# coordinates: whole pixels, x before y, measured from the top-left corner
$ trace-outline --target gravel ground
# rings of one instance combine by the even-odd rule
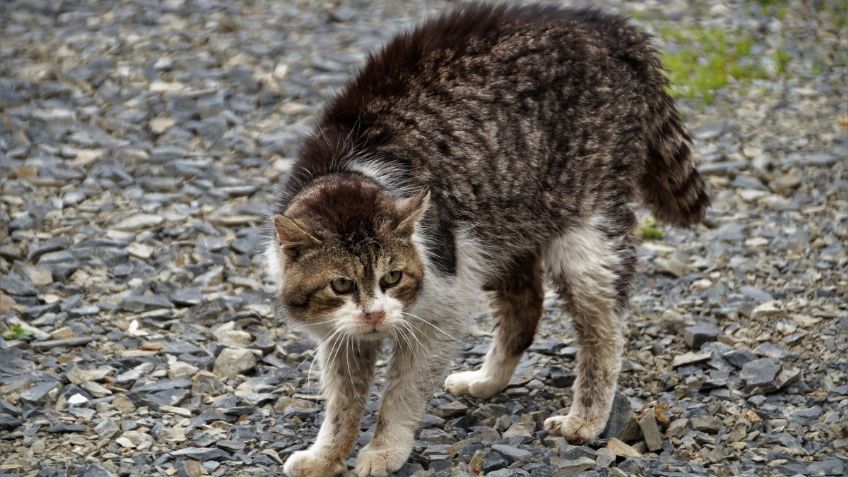
[[[437,1],[325,1],[121,0],[108,2],[27,0],[0,3],[0,329],[7,339],[0,339],[0,475],[53,476],[278,476],[289,453],[306,447],[317,431],[322,405],[310,367],[314,345],[275,319],[257,250],[262,240],[264,213],[319,105],[392,33],[449,4]],[[551,298],[540,335],[506,393],[484,403],[436,392],[410,461],[400,476],[845,475],[848,470],[848,244],[848,129],[845,21],[814,2],[783,1],[784,15],[766,14],[753,2],[608,2],[611,10],[632,15],[651,31],[702,26],[744,32],[755,40],[754,57],[773,57],[778,48],[789,56],[783,72],[720,89],[714,102],[680,101],[715,200],[706,225],[691,231],[666,230],[664,238],[644,242],[620,392],[606,436],[592,446],[573,446],[542,431],[542,420],[570,403],[574,349],[566,321]],[[483,307],[457,369],[479,364],[492,329]],[[362,426],[365,432],[375,420],[373,403]]]

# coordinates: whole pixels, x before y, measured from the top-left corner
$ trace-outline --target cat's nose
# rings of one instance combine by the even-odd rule
[[[385,311],[372,311],[364,313],[363,318],[365,322],[369,325],[377,327],[383,320],[385,316]]]

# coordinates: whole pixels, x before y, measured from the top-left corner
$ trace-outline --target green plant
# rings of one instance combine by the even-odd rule
[[[768,77],[765,70],[752,51],[755,45],[754,39],[747,34],[727,32],[721,29],[696,27],[689,29],[664,29],[661,34],[672,46],[661,55],[670,83],[669,89],[671,96],[698,99],[704,104],[713,104],[717,91],[726,86],[732,81],[737,82]]]
[[[3,339],[8,341],[28,337],[33,335],[33,332],[24,328],[19,324],[14,324],[7,330],[0,335]]]
[[[656,219],[652,216],[649,215],[642,217],[638,226],[638,231],[641,236],[645,239],[662,239],[664,235],[663,231],[656,227]]]
[[[790,53],[781,49],[777,49],[775,56],[775,60],[777,71],[781,75],[785,73],[788,64],[792,57]]]

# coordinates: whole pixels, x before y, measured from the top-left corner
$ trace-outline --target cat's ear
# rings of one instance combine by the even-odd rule
[[[425,188],[412,197],[401,199],[397,202],[397,207],[400,219],[399,223],[395,228],[395,232],[400,234],[411,235],[414,231],[416,225],[427,209],[430,203],[430,194],[429,190]]]
[[[277,239],[280,245],[287,249],[292,249],[303,246],[316,245],[322,242],[308,231],[306,227],[292,219],[282,214],[278,214],[274,216],[274,226]]]

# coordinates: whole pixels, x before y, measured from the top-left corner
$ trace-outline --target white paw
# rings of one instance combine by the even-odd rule
[[[449,375],[445,381],[444,385],[445,389],[455,396],[468,395],[478,398],[488,398],[493,396],[502,390],[509,383],[496,380],[487,375],[480,370],[474,371],[459,372]]]
[[[357,458],[354,473],[358,477],[383,477],[400,469],[404,464],[408,458],[411,452],[411,445],[407,446],[381,447],[372,447],[370,444],[360,450]]]
[[[590,442],[600,435],[606,424],[606,420],[601,418],[591,419],[586,419],[570,414],[566,416],[559,416],[551,417],[545,420],[544,427],[553,435],[559,435],[565,437],[571,444],[578,444]]]
[[[311,449],[308,450],[295,452],[288,458],[283,467],[284,473],[289,477],[331,477],[341,473],[346,470],[346,466],[341,460],[328,458],[328,456],[321,455]]]

